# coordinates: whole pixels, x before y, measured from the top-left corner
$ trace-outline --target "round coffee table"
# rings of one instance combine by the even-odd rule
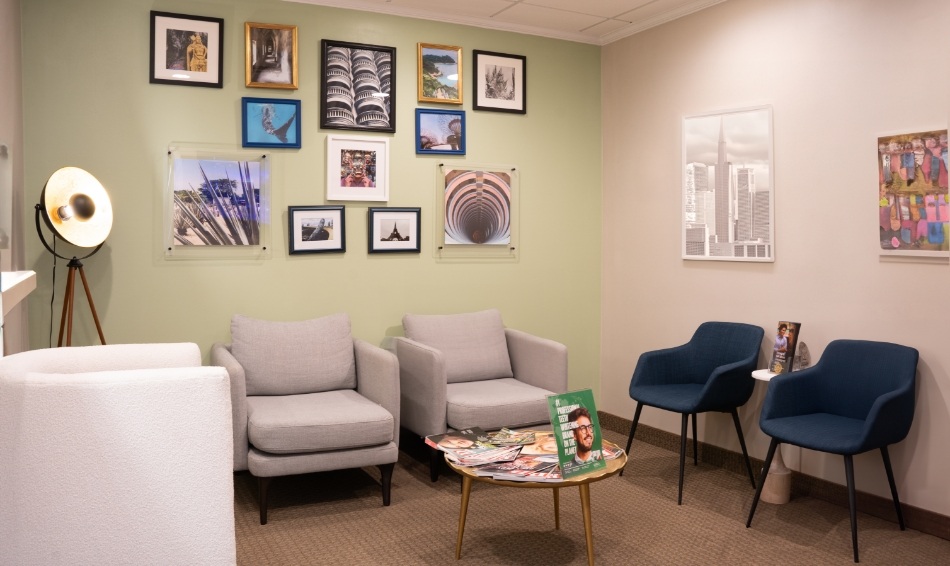
[[[589,484],[617,475],[623,469],[627,461],[627,455],[622,452],[619,457],[607,461],[606,468],[570,479],[551,482],[497,480],[484,476],[477,476],[474,468],[457,465],[446,459],[446,463],[462,477],[462,491],[456,550],[456,559],[460,559],[465,524],[471,489],[474,481],[509,487],[534,489],[545,488],[553,490],[554,504],[555,529],[559,529],[559,488],[578,486],[579,487],[586,541],[588,562],[590,566],[594,565],[594,558]]]

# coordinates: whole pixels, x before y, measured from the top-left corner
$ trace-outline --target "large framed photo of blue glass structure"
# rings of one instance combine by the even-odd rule
[[[394,133],[396,126],[396,48],[330,40],[322,39],[321,112],[320,127],[328,129],[374,131]]]
[[[755,262],[774,262],[774,203],[772,125],[772,106],[758,106],[686,116],[683,120],[682,203],[682,258],[690,260],[709,260]]]
[[[300,100],[242,97],[242,147],[301,148],[301,129],[300,112],[301,104]]]

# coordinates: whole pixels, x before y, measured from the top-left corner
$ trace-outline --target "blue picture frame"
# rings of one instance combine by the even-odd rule
[[[464,155],[466,151],[466,126],[465,111],[455,110],[427,109],[418,108],[415,112],[415,142],[417,154],[441,154]]]
[[[301,148],[301,101],[293,99],[260,98],[242,97],[242,147],[283,148]]]

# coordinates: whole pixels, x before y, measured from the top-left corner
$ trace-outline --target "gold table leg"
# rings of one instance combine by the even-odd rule
[[[555,525],[556,530],[559,530],[559,488],[555,487],[553,489],[554,503]]]
[[[588,562],[589,566],[594,566],[594,561],[593,540],[591,518],[590,493],[588,483],[579,485],[582,508],[587,549]]]
[[[473,480],[471,477],[466,476],[462,476],[462,484],[461,507],[460,511],[456,550],[456,559],[460,560],[462,542],[467,512]]]

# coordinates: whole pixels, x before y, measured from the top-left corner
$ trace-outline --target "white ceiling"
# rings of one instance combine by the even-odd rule
[[[286,0],[295,2],[382,13],[540,36],[599,45],[604,45],[661,24],[725,1],[721,0]]]

